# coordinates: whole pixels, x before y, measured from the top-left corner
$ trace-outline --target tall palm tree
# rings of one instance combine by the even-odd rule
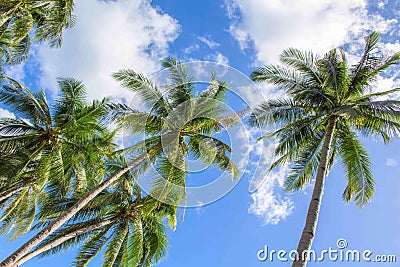
[[[135,92],[149,109],[149,111],[139,111],[122,104],[111,104],[111,117],[119,120],[120,124],[128,128],[132,134],[139,133],[145,133],[145,138],[137,144],[127,149],[135,155],[125,167],[106,177],[104,181],[88,193],[2,262],[0,266],[12,266],[17,262],[27,253],[60,227],[91,201],[96,196],[119,179],[126,172],[133,171],[135,176],[145,171],[150,165],[155,163],[161,176],[155,180],[152,195],[156,195],[159,200],[172,204],[177,204],[185,199],[185,177],[187,170],[185,160],[185,156],[190,154],[231,173],[235,178],[239,173],[229,157],[230,149],[228,145],[212,136],[216,132],[222,129],[226,119],[223,115],[223,111],[218,105],[218,101],[223,99],[226,88],[225,84],[212,78],[209,88],[203,92],[196,92],[188,69],[184,64],[173,59],[168,59],[163,62],[163,66],[169,70],[171,81],[168,92],[164,95],[156,84],[143,75],[132,70],[123,70],[113,75],[122,85]]]
[[[382,137],[385,144],[400,133],[400,101],[390,100],[376,100],[381,96],[387,96],[400,90],[396,89],[382,92],[371,93],[374,79],[383,71],[389,67],[400,63],[400,52],[390,56],[383,56],[375,50],[380,37],[376,31],[365,37],[366,43],[364,52],[358,64],[349,67],[344,51],[340,49],[333,49],[320,59],[310,52],[304,52],[291,48],[283,51],[280,58],[283,65],[266,65],[252,73],[251,78],[255,81],[265,81],[283,88],[288,97],[264,102],[251,114],[250,123],[256,125],[277,124],[278,128],[268,136],[277,138],[278,144],[274,152],[278,158],[272,165],[270,169],[287,164],[291,170],[283,185],[288,192],[302,189],[312,181],[315,175],[314,188],[308,210],[306,222],[297,249],[299,257],[291,266],[306,266],[306,256],[314,239],[326,176],[335,160],[340,158],[346,170],[347,182],[343,195],[344,201],[354,201],[359,206],[365,206],[371,199],[375,190],[368,153],[358,138],[357,132],[368,137]]]
[[[69,223],[51,235],[30,253],[23,257],[17,264],[19,266],[28,260],[38,255],[42,257],[60,252],[77,245],[82,244],[73,266],[86,266],[104,247],[104,261],[103,266],[150,266],[156,263],[165,255],[167,242],[163,219],[168,218],[172,227],[175,227],[175,218],[176,206],[161,203],[149,196],[143,196],[139,187],[134,181],[134,177],[128,172],[123,175],[113,187],[105,190],[90,202],[71,219]],[[73,204],[78,199],[67,199],[62,202],[54,203],[50,210],[57,215],[62,209]],[[113,171],[122,168],[126,164],[122,158],[109,163],[108,171]],[[50,213],[49,209],[45,213]]]
[[[10,0],[4,1],[0,4],[0,57],[2,62],[10,65],[17,64],[27,59],[31,42],[29,34],[34,28],[34,39],[40,43],[49,42],[51,47],[61,47],[62,39],[62,32],[64,28],[72,27],[74,23],[74,18],[72,14],[73,6],[73,0]],[[1,64],[0,65],[0,73],[1,71]]]
[[[1,213],[0,224],[0,231],[5,233],[14,232],[11,239],[30,230],[39,206],[43,206],[45,200],[50,200],[58,195],[65,198],[68,194],[79,195],[86,193],[89,187],[98,184],[103,177],[105,162],[116,146],[111,142],[115,132],[109,132],[102,120],[108,112],[107,101],[95,101],[91,104],[87,104],[85,98],[85,88],[81,82],[71,79],[59,79],[60,94],[52,107],[48,105],[46,97],[43,92],[32,93],[23,85],[13,80],[7,78],[10,84],[4,86],[0,93],[0,100],[11,108],[21,119],[0,118],[0,176],[2,177],[0,185],[0,204],[4,209]]]

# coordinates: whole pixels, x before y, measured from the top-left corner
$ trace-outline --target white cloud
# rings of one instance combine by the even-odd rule
[[[386,166],[390,167],[394,167],[398,166],[398,161],[396,159],[392,158],[388,158],[386,162]]]
[[[169,44],[175,40],[180,31],[180,26],[176,20],[150,5],[149,1],[143,0],[124,0],[113,2],[103,2],[94,0],[76,1],[75,14],[78,18],[77,25],[71,29],[65,31],[62,49],[50,49],[43,46],[39,48],[37,60],[40,64],[43,73],[41,83],[46,88],[54,90],[56,77],[73,77],[84,81],[88,90],[88,96],[92,99],[106,96],[121,97],[127,98],[132,96],[127,90],[122,88],[111,77],[112,73],[125,68],[129,68],[142,73],[150,74],[160,68],[159,61],[167,56]]]
[[[276,187],[282,187],[283,184],[283,180],[286,175],[286,169],[281,167],[281,170],[272,173],[265,178],[262,184],[257,191],[251,194],[251,197],[253,201],[249,208],[249,213],[253,214],[261,218],[264,224],[277,224],[280,220],[284,219],[291,214],[294,207],[294,203],[287,197],[282,198],[277,192]]]
[[[204,214],[205,210],[205,207],[203,202],[199,201],[197,207],[196,206],[195,210],[198,215],[200,215]]]
[[[400,51],[400,44],[398,40],[397,41],[393,43],[387,42],[389,43],[383,43],[379,44],[379,48],[384,54],[389,55],[393,54]]]
[[[282,0],[265,1],[261,0],[225,0],[229,17],[234,18],[233,10],[240,14],[240,19],[233,19],[229,30],[243,49],[248,48],[249,41],[253,42],[259,62],[277,63],[281,51],[288,47],[311,50],[322,53],[334,47],[341,46],[354,37],[360,37],[365,35],[366,30],[375,29],[386,33],[396,21],[384,19],[378,15],[368,14],[366,7],[366,0],[300,0],[296,1]]]
[[[229,59],[222,54],[218,52],[211,54],[207,56],[206,55],[206,60],[214,62],[218,64],[224,65],[228,65],[229,63]]]
[[[198,51],[200,48],[199,44],[196,43],[196,44],[191,45],[188,47],[184,49],[184,53],[187,54],[189,54],[195,51]]]
[[[251,178],[249,191],[252,201],[249,207],[248,212],[262,219],[263,224],[275,224],[289,216],[294,208],[294,204],[290,198],[282,195],[286,194],[282,191],[284,179],[286,177],[287,167],[282,167],[278,170],[265,175],[266,171],[275,159],[274,154],[275,142],[271,139],[263,139],[257,142],[257,138],[264,133],[255,128],[248,128],[237,132],[234,142],[240,143],[243,151],[241,160],[238,165],[239,168],[243,168],[243,165],[247,165],[245,172],[246,176]]]
[[[229,19],[237,19],[240,17],[237,14],[237,5],[236,5],[234,0],[226,0],[221,4],[221,8],[225,8],[226,12],[227,12],[226,15]]]
[[[24,66],[25,64],[23,63],[21,64],[10,66],[6,66],[5,71],[5,75],[10,77],[20,82],[24,82],[25,77]]]
[[[15,115],[11,112],[7,110],[0,108],[0,118],[15,118]]]
[[[400,72],[398,69],[397,73],[399,74],[391,76],[390,77],[378,76],[372,85],[371,91],[374,92],[382,92],[390,90],[395,88],[399,88],[400,86],[400,80],[397,78],[400,77]],[[382,96],[377,98],[377,100],[385,100],[389,98],[393,100],[400,100],[400,92],[395,92],[397,93],[393,93],[388,96]]]
[[[198,40],[199,40],[204,43],[208,46],[209,46],[209,48],[213,49],[219,46],[220,44],[206,37],[199,36],[198,38],[197,36]]]
[[[233,25],[230,25],[229,31],[234,38],[235,38],[237,42],[238,40],[239,46],[242,50],[249,48],[251,41],[251,34],[242,29],[235,24],[231,24]]]

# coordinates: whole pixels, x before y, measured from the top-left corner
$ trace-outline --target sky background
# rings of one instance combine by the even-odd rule
[[[280,52],[289,46],[323,53],[334,47],[345,47],[351,60],[357,59],[363,46],[363,37],[373,29],[382,32],[381,50],[388,53],[400,51],[399,34],[400,1],[332,0],[243,0],[161,1],[128,0],[112,1],[77,0],[74,13],[77,17],[77,26],[65,31],[62,49],[53,50],[43,46],[33,46],[28,62],[8,69],[8,74],[25,83],[33,90],[44,88],[51,99],[57,94],[56,77],[72,77],[82,80],[86,84],[89,98],[93,99],[107,96],[119,101],[136,102],[136,98],[111,78],[110,74],[126,67],[150,75],[160,70],[160,60],[168,56],[173,56],[186,62],[204,60],[230,66],[239,75],[247,76],[258,67],[266,63],[277,63]],[[287,266],[288,263],[261,261],[257,260],[257,252],[267,246],[271,249],[289,251],[296,248],[303,227],[312,188],[288,195],[281,190],[285,171],[281,171],[270,175],[257,192],[249,193],[249,186],[252,175],[246,173],[228,194],[214,203],[186,210],[185,215],[174,232],[169,231],[169,254],[158,265],[164,267],[191,266]],[[336,241],[341,238],[347,239],[349,249],[370,250],[377,254],[395,254],[400,262],[400,212],[400,168],[399,141],[395,140],[392,144],[385,146],[378,140],[362,140],[370,153],[376,185],[376,194],[371,204],[361,210],[353,204],[344,204],[341,198],[345,185],[345,177],[340,161],[336,164],[327,179],[317,232],[313,247],[316,252],[332,247],[336,250]],[[268,144],[254,144],[252,133],[247,137],[239,129],[231,137],[232,143],[248,142],[246,148],[253,153],[249,165],[256,155],[265,157],[257,162],[259,170],[265,169],[271,160]],[[27,262],[24,266],[70,266],[76,251],[70,253]],[[386,75],[377,79],[374,90],[383,90],[399,87],[400,69],[392,69]],[[4,258],[21,245],[31,234],[9,243],[5,237],[0,237],[0,257]],[[262,100],[251,88],[244,86],[233,90],[254,107]],[[324,261],[323,266],[398,266],[398,263],[349,263]],[[283,93],[266,85],[260,85],[256,88],[267,98],[277,97]],[[14,116],[4,107],[0,107],[0,116]],[[101,260],[100,256],[92,262],[90,266],[100,266]],[[241,106],[235,102],[233,109],[240,110]],[[263,173],[259,172],[256,178],[264,178]],[[188,179],[202,178],[193,174]],[[318,266],[311,261],[308,266]]]

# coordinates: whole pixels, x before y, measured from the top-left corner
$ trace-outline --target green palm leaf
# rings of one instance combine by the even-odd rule
[[[339,133],[339,142],[340,146],[339,152],[343,161],[342,162],[346,169],[346,174],[348,178],[348,185],[343,195],[344,201],[351,201],[354,197],[354,201],[360,206],[365,206],[371,199],[375,190],[375,184],[372,176],[370,160],[366,151],[362,144],[358,141],[355,133],[354,133],[343,127]]]

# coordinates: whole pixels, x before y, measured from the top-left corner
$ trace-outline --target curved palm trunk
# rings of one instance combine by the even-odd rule
[[[307,258],[308,252],[311,248],[314,237],[315,236],[318,219],[324,187],[324,183],[326,175],[326,171],[328,160],[329,151],[333,137],[336,121],[336,117],[330,117],[329,123],[324,142],[322,147],[320,160],[315,181],[312,197],[309,206],[305,225],[300,239],[297,248],[298,258],[293,262],[292,267],[305,267],[307,263]]]
[[[70,233],[42,247],[41,247],[30,253],[21,258],[15,265],[18,266],[22,265],[24,263],[34,257],[52,248],[57,246],[70,239],[75,237],[100,228],[108,225],[114,222],[117,219],[112,219],[104,221],[103,221],[93,225],[91,225],[83,229],[80,229]]]
[[[68,220],[73,216],[95,197],[106,188],[116,181],[124,174],[132,168],[142,162],[146,160],[148,154],[144,153],[129,164],[124,168],[118,171],[111,176],[87,194],[80,200],[71,207],[63,214],[45,228],[24,244],[12,254],[0,263],[0,267],[9,267],[13,266],[26,254],[52,233],[59,228]]]
[[[7,189],[0,193],[0,202],[23,190],[30,187],[31,186],[35,184],[38,180],[34,180],[26,184],[22,185],[18,184],[19,185],[15,185]]]

